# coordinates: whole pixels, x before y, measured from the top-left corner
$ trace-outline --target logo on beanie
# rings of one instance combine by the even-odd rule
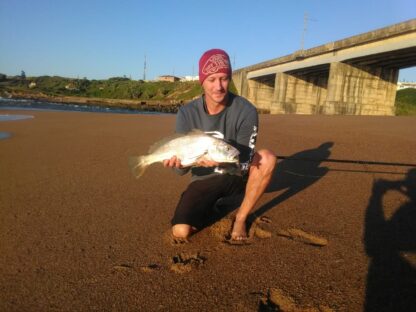
[[[208,75],[216,73],[224,69],[228,72],[230,68],[229,62],[227,57],[225,55],[221,54],[215,54],[210,57],[205,63],[202,69],[202,72],[204,75]]]

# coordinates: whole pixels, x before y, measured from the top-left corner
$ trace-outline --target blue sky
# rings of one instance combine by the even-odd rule
[[[346,1],[328,0],[227,0],[217,1],[181,0],[131,0],[100,0],[0,0],[0,73],[17,76],[23,69],[27,76],[56,75],[75,78],[102,79],[125,75],[134,79],[142,79],[145,54],[147,61],[146,79],[151,79],[164,74],[173,74],[177,76],[197,75],[198,58],[206,49],[221,48],[229,52],[235,69],[292,53],[301,48],[304,14],[309,16],[304,44],[306,49],[411,19],[416,17],[416,5],[414,0],[352,0]],[[416,67],[400,71],[400,80],[416,81]]]

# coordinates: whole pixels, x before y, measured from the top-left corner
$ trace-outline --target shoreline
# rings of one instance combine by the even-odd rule
[[[114,99],[90,97],[64,96],[52,96],[41,93],[31,93],[11,91],[13,92],[6,91],[1,95],[5,95],[4,99],[23,100],[30,100],[51,103],[85,105],[87,106],[92,105],[98,106],[104,108],[118,108],[136,111],[158,112],[163,113],[176,113],[181,106],[185,104],[185,102],[172,100],[167,101],[145,100]]]

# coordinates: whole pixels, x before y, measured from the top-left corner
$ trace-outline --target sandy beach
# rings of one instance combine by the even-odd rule
[[[0,131],[10,134],[0,142],[0,311],[346,311],[409,311],[416,306],[416,168],[408,165],[416,164],[416,117],[398,117],[261,115],[257,148],[269,147],[280,157],[271,186],[256,207],[252,219],[249,242],[243,245],[231,245],[225,240],[231,224],[232,212],[222,218],[217,218],[190,239],[189,244],[175,244],[170,237],[170,221],[179,196],[189,182],[189,176],[181,177],[157,164],[149,168],[139,180],[134,179],[128,166],[128,156],[145,154],[151,144],[173,132],[175,115],[134,115],[69,112],[0,110],[0,114],[32,115],[31,119],[0,122]]]

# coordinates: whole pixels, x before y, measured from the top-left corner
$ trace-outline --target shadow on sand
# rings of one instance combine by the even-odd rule
[[[315,148],[302,151],[294,154],[281,161],[278,162],[273,173],[272,179],[266,191],[267,193],[286,190],[270,201],[259,208],[249,216],[248,226],[250,227],[255,218],[262,215],[282,202],[295,195],[316,182],[330,170],[326,167],[321,167],[321,163],[327,159],[331,153],[330,149],[335,144],[332,142],[326,142]],[[243,196],[236,198],[230,198],[220,199],[217,203],[215,208],[216,212],[214,216],[209,218],[207,223],[203,227],[208,227],[222,218],[234,210],[240,205]]]
[[[271,209],[289,198],[302,191],[316,182],[330,171],[327,167],[321,167],[322,162],[329,158],[331,152],[330,150],[334,144],[333,142],[326,142],[315,148],[299,152],[286,158],[278,163],[273,174],[272,179],[266,191],[266,193],[286,190],[273,199],[256,210],[253,214],[255,216],[259,216],[264,214]]]
[[[402,181],[392,181],[381,179],[374,181],[372,192],[366,212],[364,240],[366,251],[370,259],[367,280],[365,312],[375,311],[379,312],[388,311],[394,312],[405,311],[415,311],[416,307],[416,193],[416,169],[410,169]],[[388,191],[399,192],[407,197],[406,201],[388,218],[383,203],[383,199]]]

